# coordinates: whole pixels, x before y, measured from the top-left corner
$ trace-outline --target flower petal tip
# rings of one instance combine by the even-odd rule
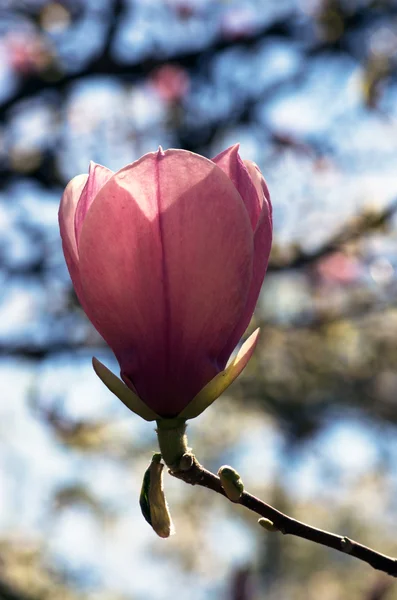
[[[259,326],[249,337],[242,345],[234,361],[235,364],[239,363],[244,360],[245,360],[244,364],[241,370],[245,367],[252,355],[258,341],[260,332]]]

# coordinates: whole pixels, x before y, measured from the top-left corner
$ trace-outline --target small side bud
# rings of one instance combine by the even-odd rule
[[[218,475],[220,479],[222,487],[225,492],[227,497],[233,502],[239,502],[239,501],[244,490],[244,486],[239,474],[232,467],[228,466],[222,466],[218,471]]]
[[[351,553],[353,549],[353,545],[350,539],[346,537],[343,537],[340,543],[341,545],[341,550],[346,553],[349,554]]]
[[[272,521],[266,518],[261,518],[258,520],[258,524],[266,530],[270,532],[272,532],[279,531],[279,530]]]
[[[194,462],[194,458],[193,454],[189,453],[185,453],[181,458],[179,464],[178,469],[182,471],[187,471],[193,466]]]
[[[150,524],[157,535],[163,538],[167,538],[174,533],[174,528],[164,493],[163,482],[163,471],[164,465],[161,461],[161,453],[155,453],[150,464],[144,475],[140,497],[140,505],[142,513],[146,521]]]

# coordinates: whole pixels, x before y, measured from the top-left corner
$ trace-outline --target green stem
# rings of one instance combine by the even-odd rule
[[[162,457],[167,466],[172,470],[177,470],[181,457],[189,451],[187,444],[186,427],[186,420],[177,418],[175,419],[162,419],[157,421],[157,427],[156,431],[158,438],[159,445]]]

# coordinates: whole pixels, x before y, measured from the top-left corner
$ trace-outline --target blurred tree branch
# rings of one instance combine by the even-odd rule
[[[11,587],[3,581],[0,580],[0,600],[39,600],[34,597],[18,591]]]
[[[397,578],[397,559],[387,556],[346,537],[337,535],[308,525],[284,514],[256,497],[244,491],[237,502],[253,512],[270,521],[274,525],[275,533],[280,532],[284,535],[290,534],[339,551],[354,557],[369,564],[374,568]],[[168,470],[171,475],[189,484],[202,486],[227,497],[218,476],[204,468],[193,455],[185,455],[190,457],[190,467],[186,470]]]
[[[26,78],[17,91],[0,105],[0,121],[4,119],[8,110],[21,101],[47,90],[56,90],[63,93],[70,83],[85,77],[95,75],[109,75],[124,78],[130,81],[146,76],[154,69],[164,64],[164,58],[149,58],[139,63],[119,63],[113,57],[111,52],[112,40],[118,24],[118,18],[122,13],[122,2],[117,2],[115,17],[106,37],[101,54],[88,62],[83,69],[76,72],[59,73],[58,77],[54,79],[45,79],[36,74]],[[184,68],[193,69],[207,57],[227,48],[236,46],[236,40],[232,38],[225,38],[221,37],[203,50],[187,50],[170,57],[169,61],[176,61]],[[239,40],[238,44],[250,47],[264,37],[271,35],[286,35],[294,23],[282,20],[260,27],[253,33]]]
[[[282,257],[273,259],[270,263],[268,268],[268,272],[278,272],[300,268],[313,263],[329,254],[333,253],[346,243],[356,240],[362,236],[385,225],[394,216],[397,211],[397,197],[384,210],[370,211],[365,212],[351,219],[341,230],[313,252],[305,252],[299,249],[295,253],[294,257],[283,259]]]
[[[58,72],[57,77],[43,77],[38,74],[32,74],[24,80],[16,91],[0,105],[0,121],[4,119],[8,110],[20,101],[47,90],[57,90],[63,93],[69,84],[74,81],[94,74],[101,75],[110,75],[128,79],[130,81],[147,75],[155,68],[163,64],[165,59],[158,59],[154,56],[150,57],[139,63],[119,63],[112,55],[112,46],[114,37],[125,9],[124,0],[113,0],[112,15],[108,17],[109,26],[103,41],[101,52],[96,56],[87,62],[83,68],[76,72]],[[295,21],[300,12],[292,11],[287,19],[283,18],[266,24],[238,39],[237,44],[241,46],[250,47],[263,38],[271,36],[290,36],[296,27]],[[220,35],[215,41],[203,50],[187,50],[170,57],[169,61],[176,61],[182,66],[188,69],[194,69],[204,60],[222,50],[236,46],[236,40],[233,36],[225,37]],[[344,30],[355,29],[370,21],[380,10],[380,6],[367,6],[365,11],[352,7],[347,11],[335,0],[335,8],[341,15],[345,24]],[[324,38],[318,39],[314,37],[310,46],[307,50],[308,55],[316,55],[331,47],[352,54],[354,50],[351,45],[345,44],[343,34],[336,40]],[[385,6],[385,10],[391,16],[396,15],[396,9],[391,6]],[[25,15],[30,13],[26,7],[20,14]],[[34,17],[31,13],[30,18],[34,21]]]

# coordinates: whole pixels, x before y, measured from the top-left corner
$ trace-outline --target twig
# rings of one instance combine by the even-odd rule
[[[397,578],[397,559],[387,556],[346,537],[337,535],[311,526],[290,517],[286,515],[247,492],[243,493],[238,503],[261,516],[270,520],[281,533],[293,535],[334,549],[352,556],[369,564],[375,569],[382,571]],[[207,470],[198,462],[196,458],[192,456],[192,464],[188,470],[169,471],[171,475],[193,485],[199,485],[207,488],[226,497],[218,476]]]

